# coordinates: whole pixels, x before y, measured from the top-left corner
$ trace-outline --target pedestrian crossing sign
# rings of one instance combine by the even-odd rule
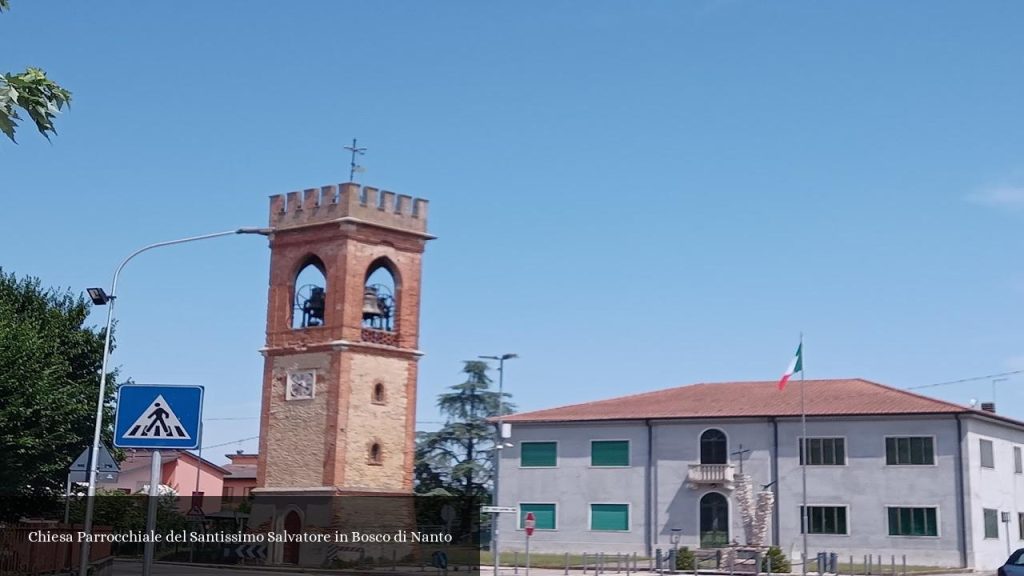
[[[200,386],[143,385],[124,385],[119,388],[116,408],[114,445],[121,448],[153,448],[194,449],[199,447],[199,438],[204,388]]]

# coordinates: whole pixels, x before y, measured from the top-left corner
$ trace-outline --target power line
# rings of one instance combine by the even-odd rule
[[[244,420],[254,420],[260,417],[228,417],[208,418],[204,418],[204,421],[221,421]]]
[[[949,385],[962,383],[981,380],[988,380],[999,377],[1010,376],[1024,373],[1024,370],[1017,370],[1008,372],[993,374],[982,376],[973,377],[950,381],[909,387],[905,388],[907,390],[911,390],[929,388]]]
[[[255,436],[251,437],[245,438],[229,441],[224,443],[206,446],[201,447],[203,450],[225,446],[259,438],[259,436]]]

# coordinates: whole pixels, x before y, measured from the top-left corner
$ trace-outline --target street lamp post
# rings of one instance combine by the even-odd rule
[[[99,391],[95,419],[93,440],[88,459],[88,482],[86,510],[83,525],[83,532],[90,534],[92,530],[97,474],[95,462],[99,449],[102,428],[108,361],[109,361],[114,305],[119,275],[128,262],[141,253],[155,248],[237,234],[257,234],[267,236],[273,231],[268,228],[254,228],[250,227],[233,230],[184,238],[151,244],[137,250],[124,259],[115,271],[111,285],[111,290],[109,294],[100,288],[91,288],[86,291],[95,305],[108,305]],[[81,544],[79,576],[88,576],[90,544],[87,538]]]
[[[479,358],[498,361],[499,383],[498,392],[499,396],[497,425],[494,456],[493,497],[492,505],[499,506],[499,484],[501,456],[500,451],[503,445],[503,421],[504,409],[503,386],[503,365],[505,360],[519,358],[516,353],[506,353],[498,356],[479,356]],[[498,576],[500,560],[499,535],[499,522],[500,514],[492,514],[491,524],[492,528],[491,547],[493,563],[493,576]]]

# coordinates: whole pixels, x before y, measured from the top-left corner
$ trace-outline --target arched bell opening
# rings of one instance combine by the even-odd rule
[[[303,262],[295,276],[293,298],[292,329],[298,329],[315,327],[324,325],[326,305],[326,269],[321,260],[315,256],[309,256]]]
[[[368,267],[364,284],[362,314],[363,327],[388,332],[395,332],[397,328],[398,296],[399,286],[397,278],[396,268],[388,258],[379,258]]]

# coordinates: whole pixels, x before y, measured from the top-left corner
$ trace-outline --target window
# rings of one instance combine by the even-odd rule
[[[557,442],[523,442],[521,445],[521,467],[553,467],[557,465]]]
[[[847,508],[844,506],[808,506],[807,511],[807,517],[810,527],[809,534],[831,534],[844,535],[848,534],[847,525]],[[801,533],[803,533],[803,506],[800,507],[801,519]]]
[[[727,440],[725,435],[721,430],[713,429],[709,429],[702,433],[700,440],[700,464],[726,464],[728,460],[727,455]]]
[[[591,466],[600,467],[626,467],[630,465],[629,456],[629,441],[623,440],[614,440],[610,441],[591,441]]]
[[[991,440],[981,439],[980,442],[980,453],[981,467],[985,468],[994,469],[994,457],[993,444]]]
[[[1015,473],[1020,474],[1024,473],[1024,465],[1022,465],[1022,454],[1021,449],[1018,445],[1013,447]]]
[[[596,531],[629,531],[629,508],[628,504],[590,504],[590,511],[591,518],[590,525],[590,529]]]
[[[934,452],[934,442],[932,437],[886,437],[886,465],[934,465],[935,461]]]
[[[304,262],[294,280],[293,289],[293,297],[294,307],[292,311],[292,329],[302,329],[323,326],[325,321],[326,299],[326,268],[320,259],[311,255]]]
[[[1018,513],[1018,532],[1020,540],[1024,540],[1024,513]]]
[[[808,465],[839,465],[841,466],[846,464],[845,444],[845,438],[807,438],[806,454]],[[804,464],[804,440],[801,438],[799,442],[799,447],[800,453],[799,458],[800,464]]]
[[[535,528],[542,530],[552,530],[556,529],[556,505],[547,503],[523,503],[519,505],[520,512],[519,515],[519,528],[523,530],[527,514],[531,512],[534,514],[535,522]]]
[[[233,495],[233,488],[231,487],[227,486],[223,487],[222,497],[225,498],[231,498]]]
[[[938,536],[937,517],[937,508],[931,507],[888,507],[888,533],[892,536]]]
[[[383,383],[378,382],[374,385],[372,397],[372,402],[376,404],[385,404],[385,392]]]
[[[380,444],[375,441],[370,447],[368,455],[368,464],[373,465],[378,465],[382,464],[382,450]]]
[[[371,263],[367,270],[364,285],[362,310],[363,328],[391,332],[396,331],[398,314],[396,305],[398,298],[398,290],[399,286],[397,268],[392,261],[385,257],[381,257]],[[389,344],[391,342],[375,342]]]
[[[998,512],[994,509],[983,509],[984,525],[984,539],[998,539],[999,536],[998,531]]]

